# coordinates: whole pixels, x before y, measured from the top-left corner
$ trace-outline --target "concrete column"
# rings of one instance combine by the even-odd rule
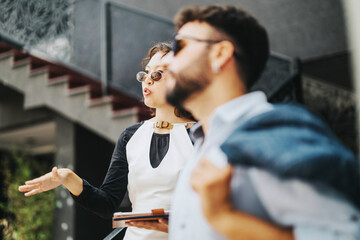
[[[56,203],[54,224],[53,235],[53,240],[71,240],[75,239],[75,229],[74,225],[75,221],[74,217],[75,215],[75,204],[70,194],[65,187],[62,186],[56,189]],[[55,117],[56,126],[55,143],[56,148],[55,157],[55,165],[59,167],[59,168],[64,167],[68,168],[73,169],[75,165],[75,127],[73,123],[61,117]]]
[[[352,67],[354,83],[356,94],[356,100],[358,113],[357,120],[358,126],[360,126],[360,113],[359,109],[360,103],[360,24],[359,26],[360,18],[359,12],[360,10],[360,0],[343,0],[344,7],[345,11],[345,15],[347,26],[347,32],[348,40],[351,52],[352,63]]]

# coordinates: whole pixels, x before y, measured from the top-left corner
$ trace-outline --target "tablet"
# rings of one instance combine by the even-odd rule
[[[126,227],[126,226],[125,222],[130,221],[150,221],[157,220],[161,218],[169,218],[170,211],[166,211],[163,209],[154,209],[148,212],[115,212],[113,215],[113,228]]]

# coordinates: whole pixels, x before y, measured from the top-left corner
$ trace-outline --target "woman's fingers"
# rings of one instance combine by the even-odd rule
[[[31,191],[24,194],[26,197],[31,196],[37,194],[41,192],[40,186],[32,190]]]
[[[25,192],[24,196],[31,196],[41,192],[41,188],[40,184],[34,184],[32,185],[25,185],[19,186],[18,190],[21,192]]]
[[[125,223],[129,226],[131,226],[141,228],[143,228],[151,230],[155,230],[157,225],[158,225],[158,222],[156,221],[129,221]]]
[[[21,192],[27,192],[35,189],[39,187],[41,185],[37,184],[34,184],[30,185],[25,185],[19,186],[18,190]]]
[[[159,221],[159,223],[166,224],[168,225],[168,219],[166,218],[161,218],[157,221]]]
[[[43,182],[43,176],[30,180],[26,181],[25,183],[26,185],[30,185],[39,184],[42,180]]]
[[[25,184],[28,185],[40,184],[46,181],[52,179],[50,180],[55,180],[55,181],[59,179],[58,171],[57,167],[53,167],[52,171],[44,175],[34,179],[26,181]]]
[[[129,226],[130,226],[147,229],[152,230],[160,231],[164,232],[168,232],[168,223],[165,221],[159,221],[153,220],[151,221],[129,221],[125,223]]]

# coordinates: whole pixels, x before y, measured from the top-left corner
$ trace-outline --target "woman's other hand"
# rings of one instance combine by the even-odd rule
[[[164,218],[160,218],[157,222],[156,220],[150,221],[130,221],[126,222],[127,226],[131,226],[135,227],[142,228],[150,230],[154,230],[168,233],[168,219]]]

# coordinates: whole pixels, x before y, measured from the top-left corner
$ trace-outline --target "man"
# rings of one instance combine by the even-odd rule
[[[175,18],[175,23],[177,32],[173,42],[173,55],[168,57],[165,66],[169,75],[167,82],[167,100],[175,106],[183,107],[192,112],[200,122],[192,128],[192,135],[195,141],[195,152],[183,170],[176,188],[170,221],[170,239],[221,239],[225,237],[232,239],[356,239],[360,237],[359,213],[353,203],[359,204],[359,178],[356,158],[341,145],[322,122],[302,107],[289,105],[276,106],[267,102],[263,92],[247,92],[263,70],[269,54],[269,46],[266,31],[250,14],[238,8],[226,6],[186,7],[180,11]]]

